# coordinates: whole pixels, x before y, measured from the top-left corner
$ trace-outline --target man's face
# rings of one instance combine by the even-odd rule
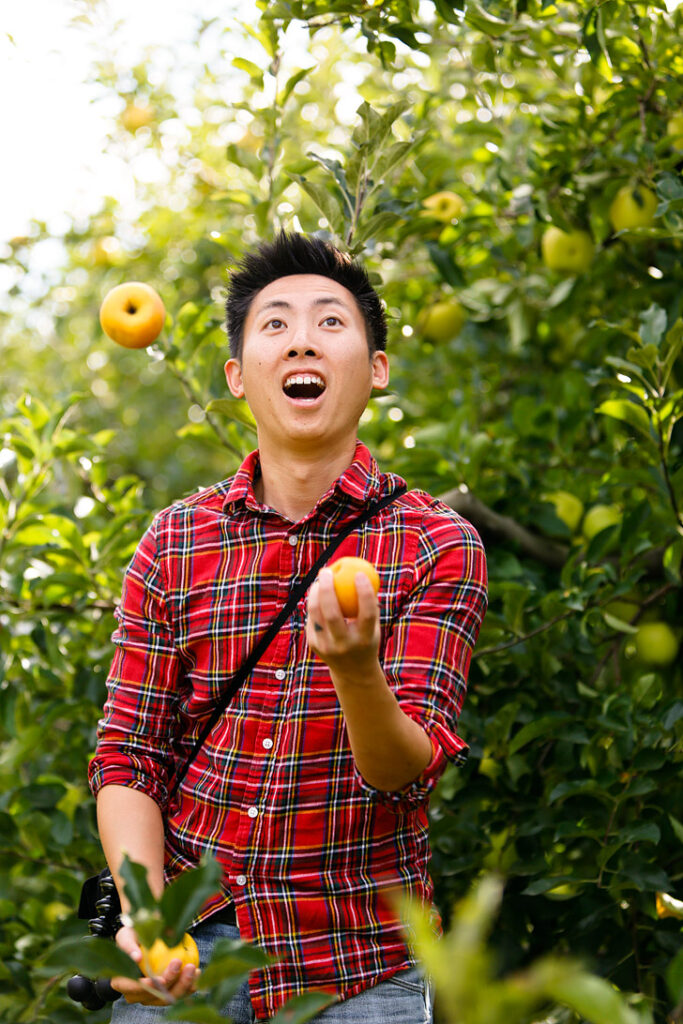
[[[388,381],[388,361],[384,351],[370,354],[363,317],[352,294],[343,286],[321,275],[291,275],[270,283],[255,296],[245,320],[241,361],[229,359],[225,367],[228,386],[235,397],[245,397],[257,422],[260,446],[267,442],[307,454],[319,454],[355,440],[358,423],[373,388],[386,388]]]

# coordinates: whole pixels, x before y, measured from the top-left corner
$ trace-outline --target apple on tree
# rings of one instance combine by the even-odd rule
[[[464,325],[466,317],[464,309],[456,299],[450,299],[435,302],[420,313],[417,320],[416,327],[425,339],[435,342],[446,342],[456,337]]]
[[[133,102],[128,104],[124,109],[120,117],[121,122],[124,128],[133,134],[140,128],[149,126],[153,122],[155,115],[154,109],[148,104],[143,105],[138,103]]]
[[[616,194],[609,208],[609,219],[616,232],[639,227],[649,227],[653,224],[658,202],[656,195],[648,188],[642,185],[629,185],[621,186]]]
[[[567,232],[552,224],[545,231],[541,240],[541,250],[544,263],[550,270],[575,274],[580,274],[586,272],[592,263],[594,252],[594,244],[591,235],[586,231],[578,229]]]
[[[589,509],[584,518],[582,528],[584,538],[589,541],[598,534],[610,527],[621,524],[622,514],[617,505],[597,504]]]
[[[103,331],[114,341],[123,347],[135,349],[146,347],[156,340],[164,325],[166,314],[164,305],[158,293],[150,286],[142,282],[128,282],[114,287],[107,293],[100,308],[99,318]]]
[[[582,519],[584,511],[584,506],[582,501],[570,492],[560,490],[543,495],[543,499],[554,506],[555,513],[560,520],[565,524],[573,535],[578,529]]]
[[[461,216],[465,210],[465,204],[461,197],[452,191],[441,191],[424,199],[422,203],[423,208],[422,216],[427,216],[448,224]]]
[[[675,633],[667,623],[662,621],[646,622],[639,626],[634,640],[636,657],[642,664],[652,667],[665,667],[671,664],[677,658],[679,643]]]

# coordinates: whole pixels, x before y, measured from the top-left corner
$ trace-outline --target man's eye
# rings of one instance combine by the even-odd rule
[[[280,327],[284,326],[284,322],[278,318],[272,318],[264,325],[268,328],[280,329]]]
[[[341,323],[340,319],[335,315],[331,315],[325,318],[324,323],[330,326],[334,326]]]

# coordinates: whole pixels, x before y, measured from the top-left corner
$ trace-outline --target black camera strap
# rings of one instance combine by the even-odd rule
[[[292,589],[286,603],[257,642],[238,671],[229,680],[220,701],[203,727],[188,757],[175,776],[168,798],[169,803],[176,794],[192,763],[217,723],[236,694],[253,670],[294,609],[316,578],[320,570],[339,546],[349,535],[406,492],[407,486],[401,485],[392,492],[374,502],[359,515],[352,520],[332,539],[307,573]]]

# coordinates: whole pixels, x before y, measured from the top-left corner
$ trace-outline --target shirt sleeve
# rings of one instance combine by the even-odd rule
[[[420,724],[431,740],[433,757],[419,778],[400,791],[390,792],[375,790],[357,774],[359,785],[373,799],[399,812],[414,809],[425,803],[449,761],[462,765],[467,758],[468,748],[457,732],[457,724],[464,700],[472,653],[487,606],[487,572],[484,548],[477,532],[469,523],[448,510],[450,515],[426,515],[415,558],[412,586],[388,635],[383,654],[383,667],[387,680],[404,712]]]
[[[158,517],[146,531],[125,573],[121,600],[114,613],[118,625],[111,638],[116,648],[107,681],[108,694],[97,732],[97,747],[88,772],[91,791],[95,796],[106,784],[119,784],[143,791],[161,806],[165,805],[173,762],[171,738],[182,672],[166,602],[167,589],[157,539]]]

